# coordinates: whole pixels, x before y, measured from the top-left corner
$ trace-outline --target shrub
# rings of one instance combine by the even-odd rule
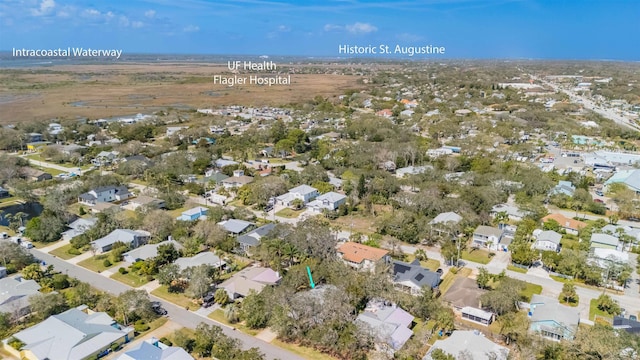
[[[134,330],[139,333],[142,332],[146,331],[150,329],[150,326],[147,324],[142,320],[139,320],[135,322],[134,326]]]
[[[110,349],[113,351],[111,352],[115,352],[119,350],[121,346],[121,344],[116,343],[112,343],[114,344],[111,344]]]
[[[14,337],[13,336],[10,340],[9,338],[8,345],[17,350],[20,350],[25,344],[20,340]]]
[[[152,276],[154,275],[148,275],[147,274],[146,279],[148,282],[155,280],[156,279]]]
[[[105,259],[103,262],[103,266],[106,267],[110,267],[112,264],[110,260],[109,259]]]
[[[160,342],[168,346],[172,346],[173,344],[170,340],[165,337],[163,337],[159,339]]]
[[[128,272],[124,267],[120,267],[118,270],[119,273],[122,274],[127,274]]]
[[[79,209],[79,215],[82,216],[86,214],[86,212],[84,208],[85,207],[80,206]]]
[[[81,253],[82,252],[78,249],[74,247],[71,248],[66,251],[71,255],[80,255]]]
[[[451,267],[449,271],[453,274],[457,274],[458,270],[459,269],[455,267]]]

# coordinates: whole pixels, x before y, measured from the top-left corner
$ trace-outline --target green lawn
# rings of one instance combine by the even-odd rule
[[[533,294],[541,294],[542,290],[542,286],[537,284],[534,284],[526,282],[526,287],[525,289],[521,291],[521,295],[527,299],[526,301],[530,301]]]
[[[224,310],[220,309],[216,309],[216,310],[209,314],[208,317],[209,318],[220,323],[230,326],[247,334],[254,336],[258,334],[261,330],[252,329],[248,327],[241,323],[231,324],[226,318],[224,314]]]
[[[439,261],[434,259],[428,259],[425,261],[420,261],[420,265],[423,267],[435,272],[440,266],[441,265]],[[411,262],[415,260],[415,256],[413,255],[408,255],[406,259],[406,262]]]
[[[74,247],[70,244],[68,244],[51,251],[50,254],[62,259],[67,260],[77,256],[77,255],[70,254],[68,251]],[[82,252],[81,250],[78,251]]]
[[[327,354],[322,353],[314,349],[293,344],[284,342],[277,339],[275,339],[270,343],[272,344],[285,349],[308,360],[335,360],[335,358]]]
[[[509,265],[507,266],[507,270],[508,270],[520,273],[527,273],[527,269],[525,269],[511,265]]]
[[[148,277],[139,275],[134,272],[130,271],[125,274],[121,274],[119,271],[110,276],[112,279],[116,280],[133,287],[139,287],[147,283],[148,283],[147,278]]]
[[[168,286],[164,285],[152,291],[151,294],[173,303],[173,304],[190,309],[196,309],[200,306],[196,304],[189,298],[186,295],[178,293],[172,293],[168,292]]]
[[[295,210],[288,208],[284,208],[276,213],[276,216],[278,216],[286,218],[296,218],[305,210],[303,209],[299,210]]]
[[[469,250],[464,250],[461,254],[461,258],[464,260],[470,261],[482,264],[488,264],[492,258],[489,255],[489,251],[482,249],[473,249]]]
[[[553,275],[549,275],[552,279],[558,282],[565,283],[573,282],[575,281],[571,279],[567,279],[559,276]]]
[[[104,260],[109,257],[103,257],[99,255],[97,255],[89,258],[78,263],[78,265],[82,266],[90,270],[97,272],[101,272],[110,268],[117,265],[117,263],[107,267],[104,266]]]
[[[612,320],[612,316],[605,312],[597,308],[597,299],[592,299],[590,302],[589,314],[589,318],[590,320],[594,320],[595,316],[598,315]]]
[[[136,337],[149,333],[159,328],[165,324],[168,320],[168,318],[163,316],[154,320],[147,324],[151,327],[147,330],[139,333],[137,333]]]

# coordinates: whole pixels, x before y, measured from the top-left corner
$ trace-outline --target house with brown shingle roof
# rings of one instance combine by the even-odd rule
[[[557,213],[555,214],[551,214],[546,216],[542,218],[542,222],[544,223],[550,220],[554,220],[558,222],[561,228],[565,229],[566,232],[570,234],[577,235],[579,230],[580,229],[586,227],[587,225],[586,223],[574,219],[568,218],[561,214]]]
[[[391,258],[387,250],[376,248],[358,243],[352,242],[346,242],[338,247],[337,254],[340,259],[348,265],[353,267],[358,270],[366,270],[373,271],[378,262],[390,263]]]

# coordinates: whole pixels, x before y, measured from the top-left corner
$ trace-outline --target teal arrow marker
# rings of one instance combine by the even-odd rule
[[[315,284],[314,284],[310,268],[308,265],[306,268],[307,270],[310,283],[311,288],[313,289],[315,288]]]

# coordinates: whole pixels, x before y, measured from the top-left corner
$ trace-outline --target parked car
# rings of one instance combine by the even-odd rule
[[[629,320],[633,321],[637,321],[637,316],[635,315],[630,315],[629,318]]]
[[[152,309],[156,314],[161,315],[166,315],[168,314],[167,310],[163,308],[160,302],[155,301],[151,303],[152,307]]]
[[[34,247],[34,245],[29,241],[23,241],[19,244],[23,247],[27,249],[30,249]]]

